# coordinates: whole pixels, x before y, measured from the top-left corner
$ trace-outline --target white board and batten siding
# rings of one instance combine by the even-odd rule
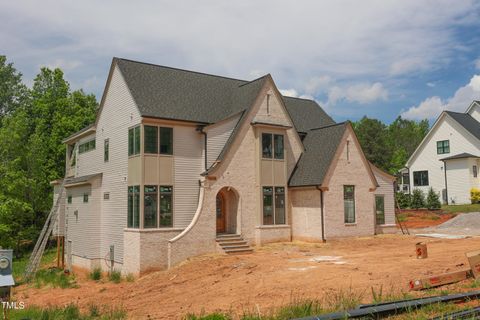
[[[442,190],[445,189],[445,181],[444,164],[440,159],[463,153],[479,154],[479,141],[469,133],[452,118],[445,114],[438,121],[440,122],[431,130],[433,130],[419,148],[407,164],[410,172],[410,180],[412,191],[416,188],[420,189],[426,194],[431,186],[435,191],[441,195]],[[415,171],[423,171],[428,170],[429,186],[414,186],[413,175]],[[470,202],[470,200],[466,201],[465,195],[459,195],[453,186],[454,180],[448,180],[448,194],[449,200],[453,198],[457,204]],[[450,153],[446,154],[437,154],[437,141],[449,140],[450,148]],[[451,161],[447,162],[447,174],[450,169]],[[469,180],[463,180],[463,185],[468,184]]]
[[[213,125],[206,127],[204,130],[207,136],[207,168],[210,168],[213,164],[218,158],[225,145],[236,127],[241,116],[241,114],[237,114]]]
[[[196,131],[196,128],[191,126],[174,126],[174,142],[173,146],[174,150],[174,175],[173,204],[174,228],[184,228],[189,225],[197,208],[200,187],[199,182],[201,174],[204,170],[203,147],[203,135]]]

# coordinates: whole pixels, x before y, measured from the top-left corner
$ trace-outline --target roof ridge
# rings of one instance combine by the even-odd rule
[[[322,127],[314,128],[307,130],[310,131],[319,130],[335,126],[339,125],[343,125],[348,123],[350,121],[344,121],[342,122],[333,124],[324,126]]]
[[[266,74],[262,76],[252,80],[244,83],[240,85],[239,84],[239,88],[244,86],[247,85],[252,84],[252,83],[263,79],[269,75],[270,74]]]
[[[445,110],[446,113],[450,113],[464,115],[470,115],[467,113],[459,112],[455,111]]]
[[[299,97],[295,97],[283,95],[281,96],[285,98],[296,99],[300,100],[311,101],[317,103],[314,99],[304,98]]]
[[[115,57],[112,59],[116,60],[120,60],[135,63],[151,66],[156,67],[174,70],[197,74],[202,75],[220,78],[231,80],[246,82],[252,82],[246,80],[235,78],[224,76],[207,73],[198,71],[196,71],[185,69],[174,67],[145,62],[130,59]]]

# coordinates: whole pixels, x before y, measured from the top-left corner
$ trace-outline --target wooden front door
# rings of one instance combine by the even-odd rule
[[[216,229],[217,233],[224,233],[225,231],[226,222],[225,201],[223,194],[219,192],[216,197]]]

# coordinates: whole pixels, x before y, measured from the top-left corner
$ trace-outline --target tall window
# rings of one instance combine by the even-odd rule
[[[275,134],[274,137],[274,158],[277,159],[284,159],[284,136],[282,135]]]
[[[379,225],[385,224],[385,215],[384,196],[382,195],[376,195],[375,198],[376,218],[376,224]]]
[[[263,225],[286,224],[285,211],[285,187],[275,187],[267,186],[262,188],[263,192]]]
[[[158,127],[154,126],[144,126],[144,135],[145,133],[144,140],[144,152],[146,153],[150,153],[154,154],[158,153]]]
[[[413,174],[413,180],[414,186],[428,186],[429,184],[428,171],[414,171]]]
[[[264,158],[271,159],[272,157],[276,159],[284,159],[284,136],[279,134],[262,133],[262,157]]]
[[[72,195],[68,195],[67,200],[68,204],[71,204],[72,202]]]
[[[344,188],[344,219],[345,223],[355,223],[355,187],[351,185],[345,185]]]
[[[89,197],[88,193],[84,193],[83,196],[83,201],[84,203],[88,203]]]
[[[437,154],[445,154],[450,153],[450,151],[449,140],[444,140],[442,141],[437,141]]]
[[[128,156],[140,154],[140,126],[136,126],[138,127],[131,128],[129,129],[128,138]]]
[[[91,139],[93,140],[90,140],[80,144],[79,147],[79,153],[81,154],[95,149],[96,146],[95,139]]]
[[[104,162],[108,162],[109,160],[109,139],[105,139],[104,142]]]
[[[173,128],[164,127],[160,127],[160,154],[173,155]]]
[[[144,189],[144,228],[157,228],[157,207],[158,197],[157,186],[145,186]]]
[[[473,177],[476,178],[477,178],[478,174],[478,169],[476,165],[473,165],[472,172],[473,170]]]
[[[173,225],[172,198],[172,194],[173,188],[170,186],[160,186],[160,227],[172,227]]]
[[[127,227],[132,228],[139,228],[140,206],[140,186],[129,186],[128,189],[128,205],[127,212],[128,210],[127,219]]]

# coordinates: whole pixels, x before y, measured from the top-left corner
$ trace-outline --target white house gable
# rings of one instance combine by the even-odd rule
[[[480,104],[478,101],[474,101],[470,106],[467,111],[473,118],[480,122]]]

